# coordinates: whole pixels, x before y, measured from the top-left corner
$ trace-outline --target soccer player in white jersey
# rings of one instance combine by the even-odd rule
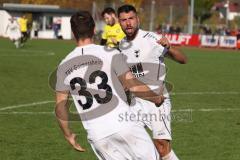
[[[79,11],[71,17],[71,28],[77,43],[77,47],[69,54],[65,57],[58,67],[57,73],[56,92],[56,106],[55,111],[60,126],[67,141],[77,150],[81,152],[86,151],[76,140],[76,135],[70,130],[68,121],[69,119],[69,109],[67,103],[69,94],[71,95],[84,127],[87,131],[88,139],[97,157],[101,160],[158,160],[159,156],[151,139],[143,127],[137,125],[133,122],[125,120],[121,121],[119,115],[129,113],[129,106],[126,102],[126,96],[124,90],[125,87],[138,96],[145,99],[160,105],[164,101],[164,96],[159,96],[155,93],[146,85],[136,79],[132,74],[124,59],[124,55],[120,54],[118,50],[105,51],[103,46],[93,44],[93,37],[95,24],[92,17],[88,11]]]
[[[20,27],[17,21],[12,17],[9,19],[9,23],[8,24],[5,32],[8,36],[11,41],[15,44],[16,48],[19,48],[20,46],[20,42],[21,34]]]
[[[150,118],[140,118],[144,124],[148,126],[153,132],[153,137],[155,145],[159,153],[163,160],[176,160],[178,159],[174,152],[171,148],[170,141],[173,139],[171,138],[170,117],[171,105],[169,95],[165,83],[165,79],[166,71],[164,61],[164,57],[167,56],[180,63],[186,63],[186,58],[184,54],[170,46],[169,42],[165,37],[161,37],[156,34],[152,32],[146,31],[139,29],[140,22],[135,8],[130,5],[124,5],[118,8],[118,16],[120,24],[122,28],[126,35],[126,38],[121,41],[119,47],[123,54],[124,54],[128,57],[127,61],[131,70],[135,76],[141,79],[156,81],[162,82],[164,87],[162,88],[157,87],[152,84],[151,86],[155,91],[159,91],[163,90],[165,99],[162,105],[157,109],[154,104],[150,102],[147,102],[141,99],[136,98],[136,102],[143,105],[139,108],[137,104],[131,108],[135,110],[136,114],[148,114]],[[151,118],[152,115],[159,116],[156,118]]]

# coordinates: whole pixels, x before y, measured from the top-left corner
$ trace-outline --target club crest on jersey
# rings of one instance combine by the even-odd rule
[[[140,63],[137,64],[132,66],[131,65],[130,69],[133,74],[136,78],[141,77],[143,77],[145,74],[143,70],[142,64]]]

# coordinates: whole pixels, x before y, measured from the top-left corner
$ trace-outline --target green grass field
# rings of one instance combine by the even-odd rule
[[[0,88],[1,92],[0,101],[0,160],[39,160],[94,160],[96,159],[87,142],[86,134],[80,122],[71,122],[72,128],[78,135],[78,142],[88,150],[84,153],[80,153],[73,150],[64,139],[53,114],[54,108],[54,93],[48,84],[48,77],[63,57],[73,49],[75,44],[73,41],[41,40],[31,40],[22,49],[15,49],[14,45],[8,39],[0,39]],[[185,52],[189,59],[188,65],[180,65],[167,59],[168,73],[168,79],[174,86],[172,98],[173,110],[173,121],[172,125],[173,135],[173,148],[181,160],[240,160],[240,87],[240,51],[232,50],[206,49],[192,48],[180,48]]]

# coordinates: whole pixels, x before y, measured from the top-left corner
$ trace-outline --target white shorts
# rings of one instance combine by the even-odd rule
[[[159,160],[160,158],[158,153],[150,137],[143,127],[135,125],[127,130],[124,130],[112,135],[98,141],[94,142],[90,142],[91,146],[99,160]]]
[[[136,119],[137,123],[141,125],[146,125],[151,131],[152,129],[153,138],[156,139],[161,139],[172,140],[171,133],[171,103],[169,98],[165,99],[163,103],[160,107],[156,107],[155,104],[151,103],[151,102],[136,98],[136,105],[132,106],[131,109],[132,113],[136,115]]]

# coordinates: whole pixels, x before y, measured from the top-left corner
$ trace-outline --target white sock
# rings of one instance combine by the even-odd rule
[[[18,42],[16,40],[14,43],[16,47],[17,49],[18,47]]]
[[[177,156],[175,154],[173,150],[171,150],[171,152],[165,156],[161,158],[163,159],[161,160],[179,160]]]
[[[17,49],[18,48],[20,47],[20,43],[19,40],[16,40],[14,43]]]

